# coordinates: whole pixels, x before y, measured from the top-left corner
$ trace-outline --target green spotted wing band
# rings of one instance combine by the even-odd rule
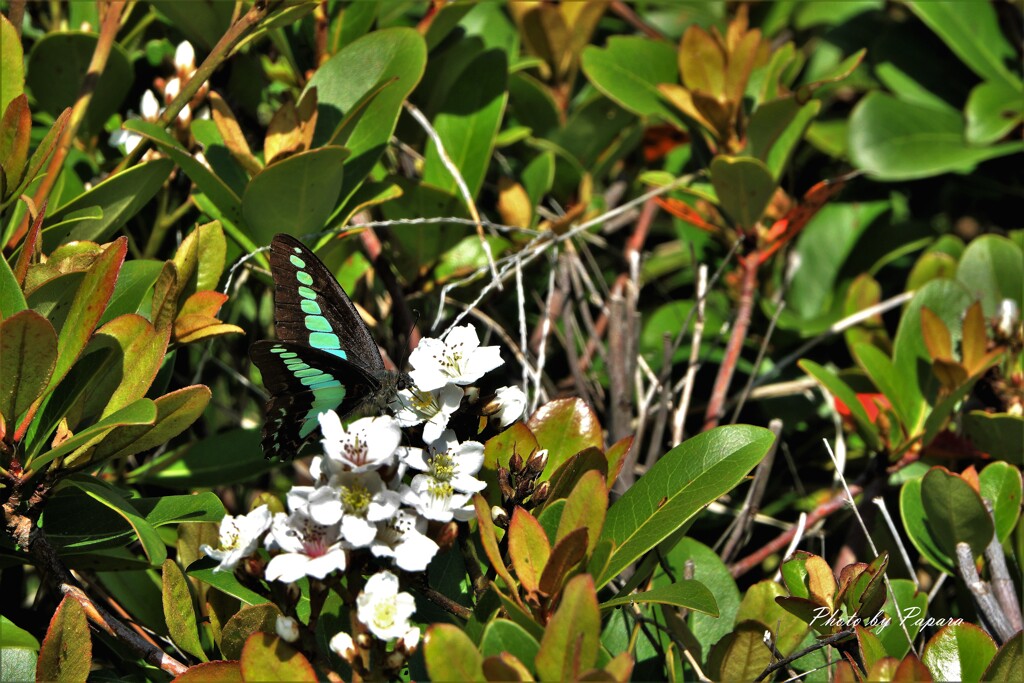
[[[344,417],[383,392],[405,384],[400,376],[397,382],[386,369],[376,345],[354,306],[326,266],[303,244],[290,236],[279,234],[271,242],[270,261],[275,287],[275,328],[279,341],[258,341],[250,348],[250,356],[259,368],[271,397],[267,404],[262,443],[266,457],[292,458],[317,433],[319,413],[333,409]]]

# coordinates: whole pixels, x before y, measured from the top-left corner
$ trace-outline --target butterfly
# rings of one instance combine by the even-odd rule
[[[266,406],[266,417],[262,434],[262,445],[266,457],[293,458],[319,428],[318,414],[332,409],[342,417],[412,384],[406,374],[388,372],[374,340],[351,301],[330,271],[310,249],[288,234],[278,234],[272,240],[270,252],[271,269],[274,282],[275,330],[279,341],[257,341],[250,349],[250,358],[259,368],[271,397]]]

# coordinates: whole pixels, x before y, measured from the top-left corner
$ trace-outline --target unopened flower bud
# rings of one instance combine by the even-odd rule
[[[359,648],[366,650],[372,646],[373,640],[372,636],[368,633],[364,632],[360,633],[356,636],[356,643]]]
[[[507,528],[508,524],[508,516],[506,511],[501,506],[493,506],[491,509],[491,517],[494,524],[500,528]]]
[[[499,488],[504,499],[512,499],[514,495],[514,491],[511,485],[510,473],[509,469],[502,467],[498,467],[498,482]]]
[[[536,487],[531,497],[531,501],[534,505],[538,505],[544,502],[550,494],[550,483],[546,481]]]
[[[517,473],[521,471],[523,466],[523,458],[518,452],[514,452],[510,458],[509,463],[509,468],[513,473]]]
[[[1010,338],[1014,336],[1017,327],[1020,321],[1020,311],[1016,302],[1011,299],[1004,299],[1000,301],[999,310],[999,316],[997,324],[997,329],[1000,335],[1005,338]]]
[[[329,645],[330,649],[340,657],[351,663],[355,659],[358,654],[352,637],[348,633],[340,632],[331,638]]]
[[[446,550],[452,546],[458,537],[458,526],[456,522],[452,521],[443,526],[435,539],[441,551]]]
[[[544,469],[548,461],[548,449],[540,449],[531,455],[527,461],[526,466],[533,473],[539,475]]]
[[[384,663],[385,668],[394,671],[400,669],[404,666],[406,658],[405,653],[397,650],[395,650],[385,656]]]
[[[287,642],[292,643],[296,642],[299,637],[299,631],[298,624],[295,619],[282,615],[278,615],[276,619],[275,629],[278,636]]]

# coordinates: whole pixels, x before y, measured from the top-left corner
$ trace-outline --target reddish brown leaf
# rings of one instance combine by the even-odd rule
[[[538,589],[540,579],[551,553],[551,548],[544,529],[532,515],[521,507],[516,507],[509,526],[509,553],[513,567],[524,589],[532,593]]]

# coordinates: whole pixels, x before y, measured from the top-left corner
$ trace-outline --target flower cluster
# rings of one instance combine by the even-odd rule
[[[168,79],[156,78],[153,85],[159,95],[152,89],[146,89],[140,101],[139,117],[131,113],[128,118],[138,118],[151,123],[156,123],[164,110],[181,92],[183,85],[189,81],[197,71],[195,50],[188,41],[184,41],[176,46],[173,62],[175,74]],[[181,137],[187,137],[186,133],[193,118],[209,118],[209,110],[204,107],[200,108],[209,90],[208,84],[204,83],[196,94],[181,108],[174,123]],[[111,146],[123,148],[125,153],[131,153],[142,141],[142,137],[137,133],[119,128],[111,133],[109,140]],[[199,151],[196,156],[206,166],[205,159]]]
[[[295,486],[286,494],[286,511],[272,515],[264,505],[241,517],[226,517],[221,524],[221,549],[202,547],[206,554],[220,561],[219,570],[233,570],[242,559],[256,551],[261,539],[271,558],[263,570],[266,581],[296,582],[304,577],[322,580],[357,563],[360,573],[370,563],[383,567],[367,580],[354,605],[358,619],[378,640],[397,641],[408,651],[419,641],[419,630],[408,623],[414,609],[413,596],[399,590],[401,572],[423,572],[441,548],[434,539],[443,525],[470,519],[474,514],[471,497],[486,486],[477,476],[484,463],[484,445],[476,441],[460,441],[448,424],[467,396],[464,388],[503,363],[497,347],[481,347],[475,328],[457,326],[445,340],[424,339],[410,356],[412,388],[402,390],[390,405],[395,415],[364,417],[345,425],[333,410],[319,413],[323,453],[310,463],[311,486]],[[480,412],[506,426],[520,417],[526,406],[525,395],[517,388],[504,387]],[[340,633],[331,642],[331,649],[345,658],[354,646],[350,634]],[[422,443],[414,447],[403,428],[421,427]]]

